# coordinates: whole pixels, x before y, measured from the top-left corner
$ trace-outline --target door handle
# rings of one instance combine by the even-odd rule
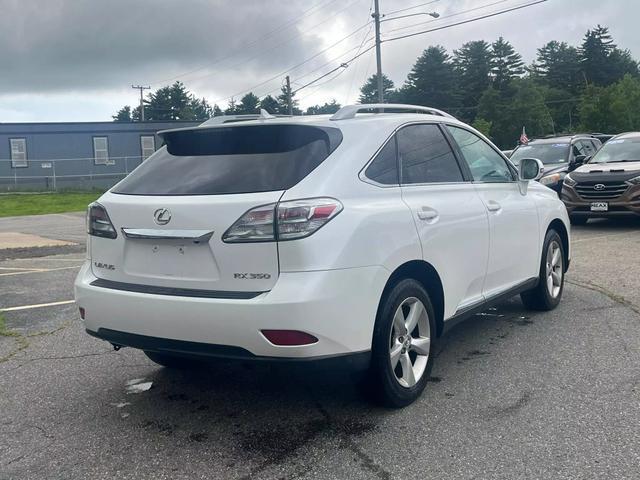
[[[427,221],[433,221],[437,219],[439,215],[437,211],[429,207],[424,206],[417,210],[417,215],[419,219]]]
[[[502,207],[501,206],[498,202],[491,200],[487,202],[487,206],[486,204],[488,210],[494,212],[500,211]]]

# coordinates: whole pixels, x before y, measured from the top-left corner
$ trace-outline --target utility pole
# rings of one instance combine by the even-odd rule
[[[377,72],[377,77],[378,103],[384,103],[383,81],[382,74],[381,51],[380,26],[380,22],[381,18],[379,6],[379,0],[374,0],[374,12],[371,16],[374,18],[375,26],[375,40],[376,50]]]
[[[145,120],[144,108],[143,97],[143,90],[150,89],[150,86],[135,85],[131,85],[133,89],[138,89],[140,93],[140,109],[141,115],[140,119],[143,123]]]
[[[293,114],[292,94],[289,75],[287,75],[286,78],[286,94],[287,98],[288,114],[292,116]]]

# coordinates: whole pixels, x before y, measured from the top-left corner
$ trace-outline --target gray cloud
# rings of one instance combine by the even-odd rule
[[[282,79],[278,77],[260,86],[255,86],[312,56],[369,21],[369,0],[0,0],[0,119],[107,119],[120,105],[135,103],[135,92],[128,87],[132,83],[151,83],[154,89],[179,78],[198,95],[225,104],[228,97],[252,88],[259,94],[279,90]],[[511,41],[528,63],[534,59],[537,48],[553,38],[578,45],[587,29],[599,23],[609,26],[617,44],[640,57],[640,38],[636,32],[640,3],[629,0],[584,0],[579,3],[567,0],[550,0],[543,4],[513,13],[384,45],[383,50],[384,71],[400,86],[417,57],[429,44],[442,44],[451,51],[467,41],[477,39],[495,40],[500,34]],[[363,80],[376,70],[371,52],[356,61],[335,80],[304,89],[297,96],[304,106],[336,98],[339,102],[353,101]],[[309,73],[348,50],[357,47],[364,38],[366,29],[291,72],[294,87],[308,82],[351,56],[342,57],[314,73]],[[448,19],[443,17],[492,3],[497,0],[441,0],[422,8],[439,11],[442,18],[422,26],[429,28],[518,4],[525,0],[508,0],[485,9]],[[390,30],[430,19],[425,16],[384,23],[383,31],[387,36],[414,31],[422,27],[395,32]],[[379,0],[384,13],[422,3],[427,0]],[[86,104],[82,107],[71,103],[67,109],[60,109],[70,98]]]

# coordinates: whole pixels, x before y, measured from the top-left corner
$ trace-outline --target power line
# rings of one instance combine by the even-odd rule
[[[425,34],[431,32],[453,27],[473,22],[507,13],[546,2],[548,0],[536,0],[538,1],[531,2],[507,9],[504,10],[465,20],[451,24],[417,32],[382,40],[382,42],[389,42],[403,39]]]
[[[300,16],[286,22],[271,30],[265,34],[247,43],[243,43],[229,53],[219,58],[194,69],[159,81],[153,82],[152,85],[168,82],[197,72],[217,64],[233,56],[238,50],[247,48],[261,42],[266,39],[271,37],[275,34],[291,28],[295,23],[311,15],[313,10],[316,10],[322,7],[325,8],[337,1],[338,0],[329,0],[323,5],[323,0],[306,10],[304,10]]]
[[[431,0],[431,1],[415,5],[414,6],[401,9],[386,13],[385,15],[391,15],[395,14],[414,9],[431,4],[438,2],[440,0]]]
[[[247,58],[228,67],[230,69],[234,69],[255,59],[264,56],[265,54],[294,41],[307,33],[328,22],[334,17],[344,11],[350,8],[360,0],[352,0],[347,2],[347,5],[343,8],[334,12],[327,18],[311,27],[307,28],[304,32],[300,32],[296,35],[280,42],[266,49],[257,51],[255,54]],[[191,79],[190,81],[197,81],[217,74],[219,72],[211,72]],[[233,55],[229,55],[225,58],[229,58]]]
[[[251,91],[256,88],[266,84],[276,79],[281,78],[288,73],[293,71],[316,58],[354,35],[368,26],[372,22],[368,22],[361,26],[336,42],[301,62],[286,70],[285,70],[262,82],[242,91],[215,101],[214,104],[243,94]]]
[[[509,1],[511,0],[499,0],[494,2],[476,7],[455,13],[439,17],[438,19],[431,20],[429,21],[416,23],[409,25],[388,30],[386,33],[389,33],[397,31],[406,30],[414,27],[428,24],[461,15],[493,6]]]

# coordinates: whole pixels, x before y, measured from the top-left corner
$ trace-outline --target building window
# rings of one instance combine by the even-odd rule
[[[108,141],[107,137],[93,137],[94,161],[95,165],[106,165],[113,164],[109,162]]]
[[[13,168],[20,167],[27,167],[28,165],[26,149],[26,138],[10,138],[11,163]]]
[[[144,135],[140,137],[141,146],[142,160],[145,160],[155,152],[155,138],[153,135],[149,136],[144,136]]]

